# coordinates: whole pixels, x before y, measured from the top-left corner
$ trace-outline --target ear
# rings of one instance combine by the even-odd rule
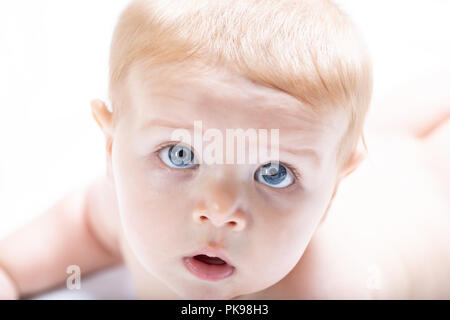
[[[343,179],[349,175],[358,168],[361,163],[366,157],[366,153],[360,150],[361,149],[356,149],[352,154],[349,160],[342,170],[338,174],[335,186],[330,200],[323,216],[320,222],[321,225],[327,218],[329,209],[330,209],[340,184]]]
[[[366,159],[367,153],[359,149],[356,149],[352,154],[348,162],[347,163],[338,175],[338,180],[339,182],[346,177],[356,170],[362,162]]]
[[[93,117],[102,131],[105,137],[106,149],[107,171],[107,175],[112,181],[111,168],[111,160],[113,137],[114,130],[113,123],[113,114],[108,109],[105,103],[100,100],[96,99],[91,101],[91,109]]]

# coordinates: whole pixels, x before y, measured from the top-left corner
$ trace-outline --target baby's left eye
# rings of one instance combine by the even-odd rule
[[[278,188],[285,188],[294,183],[295,178],[291,170],[278,162],[271,162],[265,165],[264,165],[258,169],[255,173],[255,179],[260,182],[265,184],[271,187]]]

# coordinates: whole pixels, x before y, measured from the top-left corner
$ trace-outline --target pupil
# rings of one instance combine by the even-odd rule
[[[263,178],[267,183],[274,184],[278,184],[282,182],[285,179],[286,175],[286,169],[283,165],[275,163],[276,164],[269,163],[263,166]]]
[[[178,166],[182,166],[188,164],[192,161],[193,157],[193,155],[192,151],[190,151],[191,155],[190,158],[188,152],[184,150],[186,148],[182,146],[175,146],[177,145],[173,146],[169,149],[169,158],[172,163]]]

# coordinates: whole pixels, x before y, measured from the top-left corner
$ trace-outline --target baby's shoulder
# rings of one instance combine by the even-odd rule
[[[304,264],[298,271],[299,276],[312,287],[311,291],[327,296],[348,297],[401,299],[410,298],[444,297],[443,287],[438,283],[448,272],[448,265],[443,264],[442,254],[450,254],[447,244],[450,224],[447,201],[437,179],[428,171],[427,164],[422,157],[424,149],[417,141],[400,137],[374,137],[369,145],[370,157],[351,175],[342,182],[333,204],[325,221],[316,234],[302,259]],[[303,284],[298,285],[301,290]]]
[[[294,268],[280,283],[281,290],[283,299],[381,299],[404,298],[408,295],[409,279],[404,267],[403,261],[400,260],[395,247],[383,245],[369,237],[358,235],[358,232],[349,232],[346,226],[334,227],[327,225],[317,231],[298,263]],[[368,230],[360,230],[361,234]]]

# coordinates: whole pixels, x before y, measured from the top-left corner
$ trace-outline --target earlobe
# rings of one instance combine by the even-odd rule
[[[347,164],[340,174],[340,180],[341,180],[349,175],[357,169],[366,157],[366,153],[359,150],[355,150]]]
[[[358,168],[361,163],[366,157],[366,153],[362,151],[358,150],[355,150],[347,164],[338,177],[331,197],[327,207],[321,220],[320,223],[321,224],[325,221],[328,215],[328,211],[330,210],[332,204],[335,197],[340,184],[343,179],[349,175]]]
[[[94,119],[97,123],[104,134],[106,142],[106,147],[107,175],[110,180],[114,183],[111,170],[111,160],[113,137],[113,116],[106,106],[105,103],[100,100],[91,100],[91,106],[92,114]]]
[[[345,165],[339,169],[338,176],[338,180],[342,180],[356,170],[360,165],[367,157],[368,150],[367,147],[365,140],[364,135],[362,135],[357,146],[354,149],[351,154],[350,157]]]
[[[333,193],[330,199],[327,207],[322,218],[321,219],[319,225],[322,225],[323,223],[326,219],[328,215],[328,213],[330,209],[337,192],[340,182],[340,180],[338,180],[333,191]]]
[[[107,137],[112,135],[113,127],[112,118],[112,114],[108,109],[103,101],[96,99],[91,101],[91,109],[93,117],[99,126],[100,128]]]

